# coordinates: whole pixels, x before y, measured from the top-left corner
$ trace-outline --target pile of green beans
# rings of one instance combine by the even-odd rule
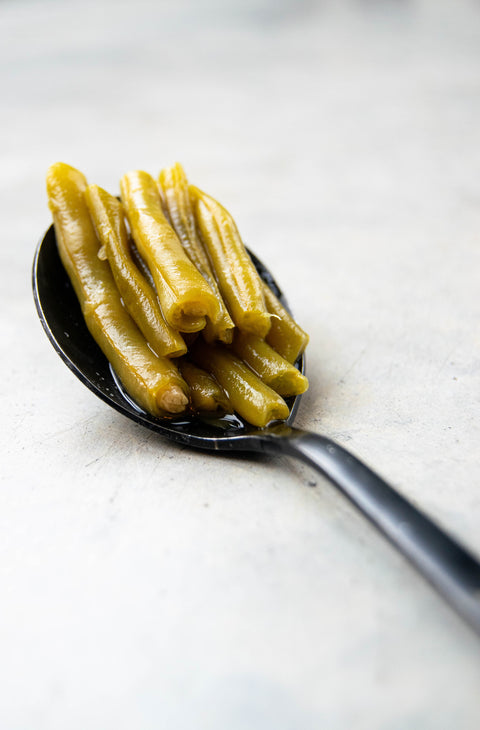
[[[158,417],[171,417],[189,410],[226,413],[235,412],[254,426],[263,427],[273,420],[287,418],[289,410],[283,398],[305,392],[309,382],[293,365],[307,345],[308,336],[288,313],[268,286],[261,280],[245,248],[232,216],[216,200],[190,184],[180,164],[162,170],[157,181],[144,171],[129,172],[120,179],[120,200],[97,185],[89,185],[81,172],[64,163],[54,163],[47,172],[47,195],[54,223],[59,254],[76,292],[87,326],[130,395],[146,411]]]

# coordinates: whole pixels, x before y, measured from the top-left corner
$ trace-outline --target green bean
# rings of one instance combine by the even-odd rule
[[[194,214],[188,188],[188,181],[181,165],[177,162],[173,167],[163,169],[159,176],[159,185],[163,206],[175,231],[190,259],[208,283],[215,294],[220,305],[220,313],[216,323],[208,319],[203,335],[207,341],[220,340],[226,343],[231,343],[234,325],[223,300],[207,256],[196,230]]]
[[[284,397],[298,395],[306,391],[308,387],[308,379],[296,368],[280,355],[262,339],[248,333],[237,332],[234,339],[233,348],[235,354],[252,368],[264,383]]]
[[[194,204],[195,213],[200,232],[214,269],[222,295],[236,326],[242,330],[265,338],[270,326],[270,317],[265,304],[261,280],[244,246],[232,217],[218,202],[195,187],[191,186],[189,188]]]
[[[271,290],[266,283],[263,282],[263,291],[268,311],[271,313],[271,327],[266,337],[267,343],[277,352],[289,362],[293,364],[304,351],[309,341],[309,336],[296,322],[287,311],[276,296]]]
[[[187,256],[176,234],[168,223],[162,210],[160,197],[157,186],[152,177],[145,172],[135,171],[124,175],[121,181],[121,189],[122,199],[135,243],[150,269],[166,321],[174,328],[183,332],[194,332],[204,328],[207,315],[213,322],[217,321],[220,309],[219,304],[213,292]]]
[[[106,253],[116,283],[126,308],[157,355],[169,357],[177,357],[186,353],[187,348],[180,334],[166,323],[161,312],[155,292],[133,261],[130,250],[122,205],[118,199],[96,185],[89,185],[85,193],[86,202],[99,239]]]
[[[213,412],[219,411],[223,413],[231,412],[231,408],[227,397],[225,393],[213,377],[208,373],[187,360],[182,358],[179,362],[179,368],[183,377],[189,386],[190,390],[192,404],[194,411]]]

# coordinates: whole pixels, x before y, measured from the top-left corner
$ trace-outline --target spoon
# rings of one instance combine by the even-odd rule
[[[192,415],[169,419],[160,419],[150,415],[137,406],[124,390],[105,357],[87,329],[75,294],[58,255],[54,229],[51,225],[38,247],[34,258],[32,282],[36,308],[46,334],[60,357],[79,379],[99,397],[122,414],[160,434],[179,443],[206,450],[253,452],[288,455],[299,458],[332,482],[418,570],[468,623],[480,634],[480,564],[476,558],[355,456],[327,437],[295,428],[293,424],[300,397],[289,399],[290,416],[285,422],[275,422],[262,429],[253,428],[237,416],[203,417]],[[286,305],[281,292],[266,267],[250,252],[260,275]],[[302,357],[299,367],[303,370],[305,361]]]

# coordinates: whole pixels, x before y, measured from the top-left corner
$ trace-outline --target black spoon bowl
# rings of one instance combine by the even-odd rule
[[[79,379],[99,397],[122,414],[169,439],[200,449],[285,454],[301,459],[337,486],[360,510],[409,560],[419,571],[480,635],[480,564],[476,558],[355,456],[327,437],[296,428],[292,425],[299,403],[299,397],[289,400],[290,415],[286,421],[275,422],[262,429],[255,429],[237,416],[209,418],[192,415],[168,419],[159,419],[150,415],[137,406],[124,391],[105,357],[87,329],[75,294],[59,257],[52,225],[37,247],[33,267],[32,285],[37,311],[47,336],[60,357]],[[286,305],[282,294],[268,270],[254,255],[250,253],[259,273]],[[305,362],[303,357],[297,365],[303,370]]]

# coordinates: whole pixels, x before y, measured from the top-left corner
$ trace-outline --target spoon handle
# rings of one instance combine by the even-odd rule
[[[293,428],[283,431],[266,433],[263,442],[263,448],[270,453],[285,453],[303,460],[337,486],[357,507],[405,556],[467,622],[480,634],[480,563],[476,558],[441,529],[428,517],[403,497],[371,469],[341,446],[323,436]]]

